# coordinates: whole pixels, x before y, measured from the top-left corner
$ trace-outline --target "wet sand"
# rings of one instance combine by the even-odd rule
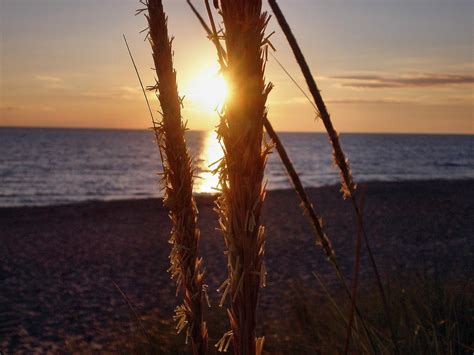
[[[157,314],[164,319],[170,319],[175,304],[174,285],[167,275],[169,246],[167,242],[169,227],[167,213],[158,199],[101,202],[97,201],[60,206],[11,208],[0,208],[0,349],[7,353],[62,351],[69,340],[80,340],[96,350],[109,350],[115,336],[113,328],[122,324],[125,329],[132,322],[129,308],[116,288],[114,282],[124,291],[140,315]],[[361,185],[365,193],[365,224],[374,254],[384,279],[424,272],[455,282],[474,274],[474,180],[461,181],[377,182]],[[314,237],[292,190],[268,192],[263,215],[267,238],[266,262],[268,271],[268,285],[261,293],[259,317],[266,320],[282,317],[288,310],[288,293],[295,283],[302,283],[320,294],[312,272],[317,271],[331,288],[338,289],[333,274],[322,252],[315,246]],[[308,189],[312,201],[323,218],[327,234],[332,240],[344,272],[349,275],[353,264],[356,229],[350,203],[343,200],[337,186]],[[218,231],[213,196],[198,196],[199,220],[202,235],[201,250],[206,266],[206,279],[213,304],[218,298],[215,289],[225,279],[226,267],[222,238]],[[373,276],[368,265],[367,256],[364,251],[362,256],[361,297],[373,284]]]

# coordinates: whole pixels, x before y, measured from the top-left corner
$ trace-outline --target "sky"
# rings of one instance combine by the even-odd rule
[[[474,134],[474,0],[278,0],[299,42],[318,84],[337,130],[341,132],[453,133]],[[151,124],[149,114],[122,37],[126,35],[143,80],[148,85],[154,84],[151,51],[141,32],[146,26],[144,15],[134,16],[136,8],[144,7],[135,0],[0,0],[0,126],[119,128],[147,129]],[[180,94],[185,96],[183,116],[191,129],[208,130],[216,126],[218,118],[213,105],[203,103],[202,90],[208,96],[220,89],[199,86],[217,67],[215,50],[184,0],[169,0],[163,2],[169,18],[169,31],[174,37],[174,57]],[[311,106],[271,56],[267,65],[266,79],[276,85],[268,98],[269,119],[278,131],[324,131]],[[302,87],[307,88],[297,65],[276,21],[273,17],[268,28],[277,58]],[[160,110],[156,98],[149,94],[154,111]],[[197,7],[203,10],[202,1],[193,0]]]

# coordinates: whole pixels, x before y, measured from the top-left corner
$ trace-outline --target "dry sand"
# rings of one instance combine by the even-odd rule
[[[126,293],[140,315],[157,313],[164,319],[170,318],[175,305],[174,286],[167,273],[169,247],[167,243],[169,221],[159,199],[104,202],[91,202],[60,206],[20,208],[0,208],[0,349],[5,352],[60,351],[72,339],[88,343],[92,349],[108,349],[115,336],[114,329],[126,329],[130,322],[130,310],[115,287],[113,281]],[[365,184],[365,220],[375,257],[385,280],[422,271],[455,282],[473,274],[474,246],[474,180],[467,181],[381,182]],[[267,321],[287,316],[289,312],[288,295],[295,283],[302,283],[320,294],[312,272],[317,270],[333,289],[337,289],[332,272],[322,253],[315,245],[311,230],[299,207],[293,191],[283,190],[269,192],[265,205],[263,221],[267,228],[266,261],[268,272],[268,286],[263,290],[260,300],[260,319]],[[349,274],[353,263],[355,229],[354,219],[349,202],[343,201],[337,187],[308,189],[311,199],[324,219],[327,233],[332,239],[345,273]],[[226,270],[222,239],[218,231],[212,196],[199,196],[200,224],[202,232],[201,252],[205,260],[207,281],[211,298],[215,305],[217,297],[215,290],[224,279]],[[374,282],[365,252],[363,256],[361,298]]]

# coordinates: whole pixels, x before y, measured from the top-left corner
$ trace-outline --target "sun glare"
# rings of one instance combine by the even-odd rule
[[[212,131],[209,131],[206,136],[198,159],[198,174],[195,180],[195,191],[201,193],[215,193],[219,187],[219,178],[217,174],[213,174],[212,171],[216,168],[216,164],[223,156],[223,152],[217,138],[216,132]]]
[[[212,111],[221,108],[229,92],[228,87],[223,77],[219,74],[219,70],[215,67],[209,67],[202,71],[190,81],[187,92],[187,97],[202,110],[208,111]]]

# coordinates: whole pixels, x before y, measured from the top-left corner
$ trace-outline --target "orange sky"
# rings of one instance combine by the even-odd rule
[[[336,127],[340,132],[381,132],[474,133],[474,25],[472,19],[474,4],[471,0],[444,1],[432,0],[363,0],[343,1],[279,0],[280,5],[285,12],[315,75]],[[153,83],[152,61],[148,44],[138,32],[146,26],[144,16],[132,16],[139,5],[137,1],[81,0],[70,2],[59,0],[3,0],[0,5],[1,61],[0,126],[37,126],[127,128],[146,128],[150,126],[150,119],[122,38],[122,33],[126,34],[143,78],[148,85]],[[191,129],[212,129],[217,123],[217,115],[191,94],[191,88],[203,71],[216,66],[215,52],[184,1],[165,1],[171,33],[175,35],[174,48],[180,90],[186,97],[184,115]],[[311,107],[271,57],[267,69],[267,79],[276,85],[268,100],[269,116],[276,129],[283,131],[322,131],[322,124],[314,120],[315,115]],[[271,41],[278,50],[275,54],[301,85],[306,87],[288,47],[273,20],[268,31],[277,30]],[[154,98],[154,110],[160,109]]]

